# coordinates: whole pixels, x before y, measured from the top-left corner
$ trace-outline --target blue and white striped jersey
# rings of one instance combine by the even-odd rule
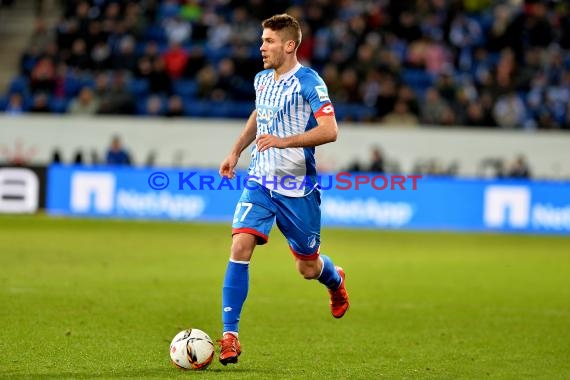
[[[330,101],[327,88],[321,77],[311,69],[298,64],[290,71],[280,76],[279,80],[275,80],[273,69],[265,70],[258,73],[255,78],[254,83],[256,94],[257,126],[257,135],[266,134],[272,134],[281,137],[286,137],[303,133],[317,126],[316,117],[323,115],[334,116],[334,110]],[[283,195],[297,197],[303,196],[311,191],[317,183],[317,177],[314,147],[280,149],[272,148],[260,153],[254,144],[251,154],[252,160],[249,169],[249,174],[260,179],[254,179],[262,185]],[[297,184],[310,182],[311,186],[282,186],[292,181]]]

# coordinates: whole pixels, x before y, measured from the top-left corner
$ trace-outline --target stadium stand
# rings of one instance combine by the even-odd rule
[[[303,1],[211,0],[68,0],[63,2],[62,17],[49,29],[39,22],[20,60],[19,75],[15,76],[0,99],[0,110],[12,115],[21,112],[68,113],[85,87],[92,89],[97,114],[122,114],[244,118],[251,110],[253,97],[252,78],[261,67],[258,50],[260,21],[277,12],[287,11],[303,21],[304,38],[299,54],[304,64],[317,68],[327,82],[339,119],[363,122],[385,122],[405,120],[406,124],[476,126],[527,129],[570,129],[570,5],[561,1],[523,1],[457,0],[404,1],[314,0]],[[168,105],[181,102],[183,107],[174,106],[179,111],[167,112]]]

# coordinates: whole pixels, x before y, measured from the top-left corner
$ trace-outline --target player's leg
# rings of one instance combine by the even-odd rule
[[[335,266],[330,257],[320,254],[318,259],[312,260],[304,260],[296,256],[297,267],[300,273],[307,279],[316,279],[328,288],[330,299],[329,306],[330,304],[331,313],[335,318],[339,318],[343,317],[349,307],[349,299],[345,284],[345,273],[343,267]]]
[[[321,225],[320,204],[320,193],[316,190],[303,197],[296,198],[280,196],[274,197],[278,206],[277,215],[277,225],[289,242],[290,248],[296,259],[296,265],[299,272],[306,279],[316,279],[329,290],[331,312],[335,318],[341,318],[349,308],[349,302],[344,280],[345,274],[343,269],[335,266],[331,258],[320,253],[320,229]]]
[[[301,254],[295,255],[296,265],[299,272],[306,279],[316,279],[329,289],[337,289],[341,284],[342,278],[330,257],[323,254],[319,254],[318,258],[307,260]]]
[[[225,275],[222,293],[222,308],[223,336],[221,342],[220,362],[225,365],[229,363],[236,363],[241,351],[241,347],[238,340],[239,322],[243,306],[247,297],[249,286],[249,263],[257,244],[263,244],[267,242],[269,232],[273,224],[274,214],[268,207],[268,195],[261,190],[250,190],[246,189],[237,205],[232,226],[232,242],[231,253]]]
[[[223,336],[221,341],[220,362],[225,365],[229,363],[236,363],[239,355],[241,354],[241,346],[238,339],[238,325],[243,305],[247,297],[249,286],[249,265],[256,243],[257,236],[247,233],[239,233],[233,235],[232,240],[231,255],[226,270],[222,292],[222,308]]]

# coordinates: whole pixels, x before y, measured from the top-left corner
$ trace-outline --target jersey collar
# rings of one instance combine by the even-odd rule
[[[302,67],[301,63],[298,62],[291,70],[281,75],[279,79],[276,81],[283,81],[288,79],[293,75]],[[275,77],[275,72],[274,70],[273,77],[274,79]]]

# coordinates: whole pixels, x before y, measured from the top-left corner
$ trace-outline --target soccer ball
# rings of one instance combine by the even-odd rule
[[[172,361],[178,368],[199,370],[206,369],[212,361],[214,356],[214,345],[212,340],[206,333],[199,329],[191,328],[179,332],[173,339],[170,345],[170,356]]]

